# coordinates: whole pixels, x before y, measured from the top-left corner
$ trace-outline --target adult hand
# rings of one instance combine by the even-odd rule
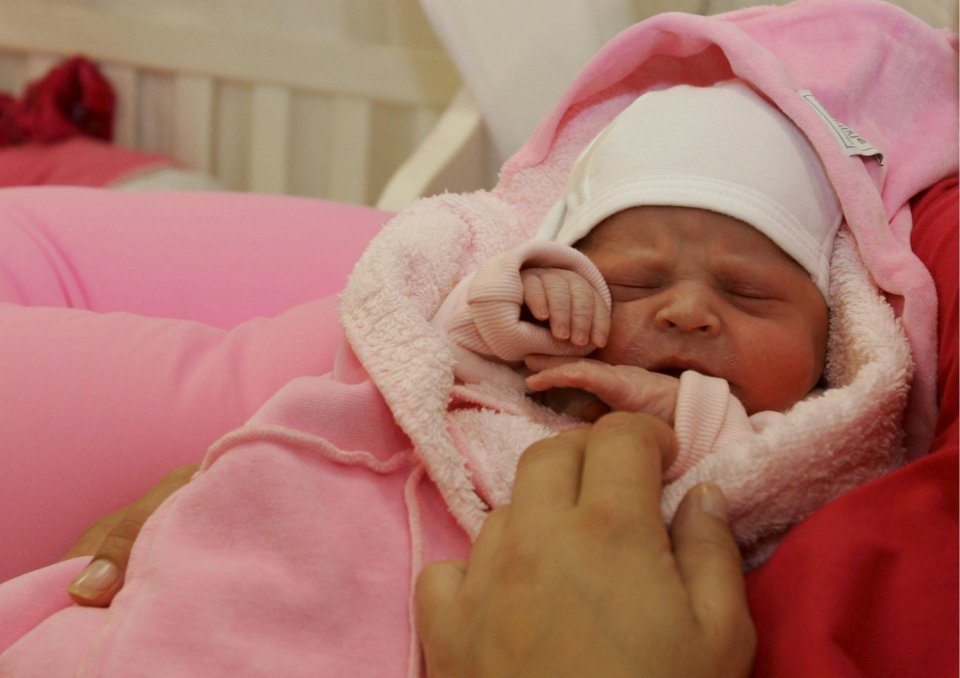
[[[643,414],[612,413],[589,429],[579,429],[535,444],[521,457],[511,504],[494,510],[485,522],[467,562],[437,562],[423,569],[416,588],[417,620],[430,678],[474,676],[737,676],[749,673],[756,641],[746,602],[739,553],[726,522],[726,502],[718,487],[705,484],[691,490],[679,508],[669,535],[660,515],[661,470],[670,464],[676,448],[672,432],[663,422]]]
[[[198,469],[198,465],[188,465],[177,468],[165,477],[142,498],[95,523],[65,555],[64,559],[88,555],[93,556],[92,560],[70,585],[68,591],[76,603],[83,606],[107,607],[122,586],[125,572],[133,545],[144,523],[169,496],[188,483]]]

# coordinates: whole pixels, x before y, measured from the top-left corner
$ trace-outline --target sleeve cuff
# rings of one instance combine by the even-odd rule
[[[674,424],[678,445],[678,456],[664,474],[665,481],[669,482],[681,476],[695,465],[707,454],[714,450],[721,438],[737,438],[742,431],[750,431],[749,421],[742,404],[730,393],[729,384],[723,379],[703,375],[693,371],[686,371],[681,375],[674,420]]]

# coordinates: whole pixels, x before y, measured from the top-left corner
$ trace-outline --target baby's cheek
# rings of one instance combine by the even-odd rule
[[[745,368],[748,373],[747,378],[739,381],[744,394],[741,398],[749,413],[768,410],[784,411],[803,399],[818,383],[823,366],[816,349],[809,341],[790,341],[786,336],[771,337],[770,342],[756,342],[758,350]],[[763,346],[770,347],[766,352]]]
[[[645,325],[637,318],[636,314],[627,312],[615,302],[611,318],[609,335],[605,346],[592,353],[589,357],[613,365],[623,364],[643,367],[650,363],[651,348],[658,339],[645,330]]]

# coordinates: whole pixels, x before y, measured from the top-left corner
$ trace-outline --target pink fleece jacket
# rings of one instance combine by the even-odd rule
[[[772,427],[739,455],[709,454],[663,492],[663,511],[668,518],[690,484],[709,477],[728,491],[736,536],[753,557],[762,557],[786,527],[845,490],[902,462],[900,425],[915,359],[918,375],[908,422],[913,450],[926,444],[932,412],[935,315],[931,278],[908,247],[911,196],[957,169],[957,56],[955,36],[934,30],[890,4],[868,0],[818,0],[710,17],[662,14],[623,33],[598,55],[517,155],[505,164],[496,190],[465,195],[445,195],[414,203],[382,230],[357,265],[342,299],[341,319],[347,341],[333,375],[298,379],[279,391],[248,424],[212,446],[199,477],[164,504],[149,522],[131,557],[126,585],[108,610],[70,607],[61,588],[82,563],[68,562],[0,586],[0,674],[5,676],[334,675],[367,676],[420,675],[421,667],[409,603],[412,582],[424,559],[464,556],[489,507],[508,500],[514,461],[525,445],[572,423],[502,388],[456,385],[449,341],[431,322],[443,300],[480,262],[527,239],[559,194],[577,152],[621,109],[648,88],[678,82],[705,84],[738,76],[766,95],[805,132],[820,155],[843,205],[849,229],[838,236],[832,269],[831,385],[819,399],[798,403],[784,424]],[[846,155],[834,131],[799,92],[810,89],[831,114],[884,151],[885,164]],[[909,347],[878,289],[890,299],[910,339]]]

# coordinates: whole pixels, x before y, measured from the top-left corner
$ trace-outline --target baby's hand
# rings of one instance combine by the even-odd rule
[[[638,367],[626,365],[613,365],[590,359],[533,355],[525,360],[527,367],[537,372],[526,379],[527,385],[531,390],[539,392],[559,388],[574,388],[591,393],[611,409],[646,413],[660,418],[669,424],[673,425],[679,382],[678,378],[652,372]],[[596,406],[586,405],[579,417],[589,420],[595,418]]]
[[[549,321],[550,332],[557,340],[568,341],[577,346],[586,346],[591,343],[599,348],[605,345],[609,333],[610,313],[601,297],[589,282],[579,274],[569,270],[554,268],[527,268],[520,272],[523,287],[524,303],[536,320]]]

